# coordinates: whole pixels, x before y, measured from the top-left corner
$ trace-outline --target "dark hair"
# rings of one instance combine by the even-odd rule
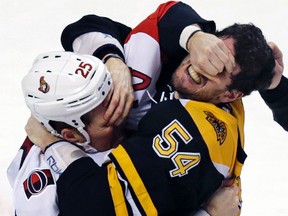
[[[228,86],[228,90],[233,90],[233,89],[241,91],[244,95],[248,95],[254,90],[262,90],[268,87],[271,83],[274,73],[273,69],[275,66],[275,60],[272,49],[268,45],[266,40],[259,28],[252,24],[238,24],[236,23],[224,29],[215,33],[217,37],[226,38],[234,38],[235,59],[236,63],[238,63],[240,67],[240,73],[232,77],[232,84]]]

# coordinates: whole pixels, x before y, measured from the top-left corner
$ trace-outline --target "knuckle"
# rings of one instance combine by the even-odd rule
[[[214,50],[215,50],[214,46],[212,47],[210,47],[205,50],[205,55],[209,57],[212,55],[213,51]]]
[[[116,97],[115,99],[115,97],[111,100],[111,104],[115,106],[117,106],[119,103],[120,99]]]
[[[115,115],[119,117],[120,116],[122,115],[123,111],[121,108],[119,110],[118,108],[115,112]]]
[[[135,94],[130,94],[128,100],[129,102],[133,102],[135,98],[134,95]]]
[[[222,46],[226,47],[225,42],[224,44],[223,40],[219,39],[220,40],[217,40],[215,44],[216,44],[216,46],[220,47],[224,47]]]
[[[207,59],[206,58],[199,58],[199,60],[198,60],[198,65],[200,68],[203,68],[207,64]],[[194,67],[194,66],[193,66]],[[195,69],[195,68],[194,69]]]

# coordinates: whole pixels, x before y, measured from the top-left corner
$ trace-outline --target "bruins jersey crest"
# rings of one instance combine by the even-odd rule
[[[204,112],[206,115],[207,116],[206,119],[213,127],[216,133],[217,138],[217,142],[218,140],[221,146],[224,142],[226,138],[227,134],[227,130],[226,126],[224,122],[216,118],[212,113],[208,111],[204,111]]]

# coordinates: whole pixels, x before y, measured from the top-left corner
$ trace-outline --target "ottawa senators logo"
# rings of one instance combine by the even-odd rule
[[[49,169],[43,169],[41,170],[34,170],[29,176],[23,183],[25,193],[28,199],[32,196],[39,194],[49,185],[51,185],[55,184],[51,173]]]
[[[49,84],[44,80],[44,76],[41,76],[39,81],[40,83],[40,87],[37,89],[40,91],[44,93],[45,93],[49,92],[50,88]]]
[[[227,134],[227,129],[225,124],[214,116],[211,112],[205,111],[203,112],[207,115],[206,119],[213,127],[216,133],[217,138],[217,142],[218,140],[221,146],[222,145],[226,138]]]

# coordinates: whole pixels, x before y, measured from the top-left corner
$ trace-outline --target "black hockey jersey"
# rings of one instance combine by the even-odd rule
[[[246,157],[243,148],[243,108],[241,100],[236,101],[231,104],[231,114],[212,104],[187,100],[175,100],[161,103],[153,107],[139,123],[139,131],[112,152],[109,156],[112,162],[100,168],[88,158],[82,158],[72,163],[60,177],[57,183],[60,213],[64,215],[76,215],[81,213],[85,215],[131,215],[186,215],[190,212],[199,209],[211,194],[220,186],[223,179],[228,177],[235,176],[237,180],[241,172],[242,165]]]

